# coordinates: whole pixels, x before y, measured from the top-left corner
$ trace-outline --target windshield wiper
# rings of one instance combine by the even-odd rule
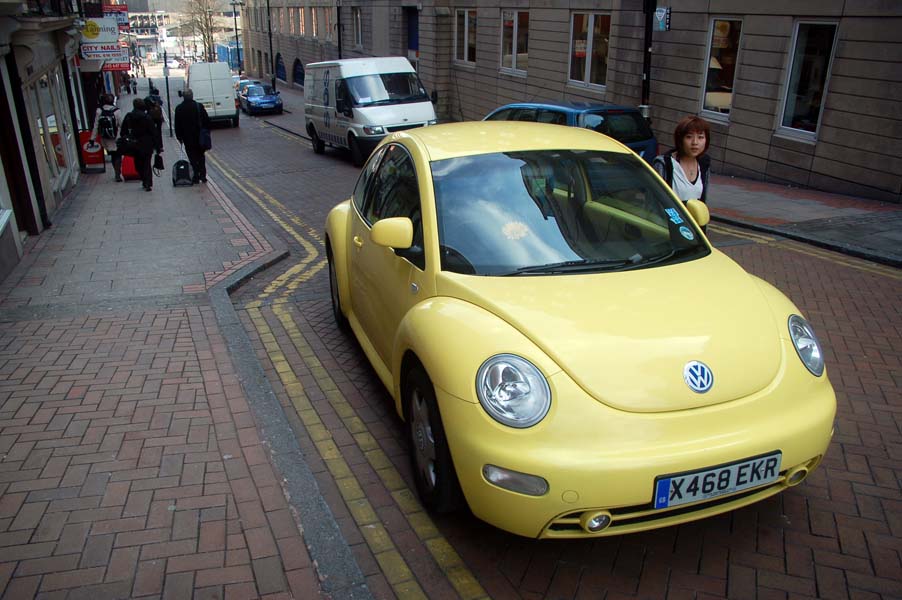
[[[679,258],[697,251],[697,247],[685,247],[678,249],[673,249],[664,254],[647,258],[636,261],[623,269],[624,270],[630,270],[636,268],[646,267],[666,262],[674,258]]]
[[[632,261],[628,259],[579,259],[546,264],[521,267],[513,271],[500,274],[502,276],[514,276],[526,274],[540,274],[567,273],[585,271],[592,271],[599,270],[599,267],[604,267],[604,270],[620,268],[630,264]]]

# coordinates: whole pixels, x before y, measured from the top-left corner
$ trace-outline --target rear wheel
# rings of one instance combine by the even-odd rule
[[[360,167],[364,164],[366,158],[361,147],[357,139],[354,135],[349,135],[348,138],[350,152],[352,161],[355,166]]]
[[[235,127],[239,127],[239,123],[240,113],[236,112],[235,116],[232,119],[232,126]]]
[[[310,134],[313,147],[313,151],[317,154],[323,154],[325,149],[325,143],[319,137],[317,133],[315,128],[312,127]]]
[[[447,442],[432,383],[424,370],[418,365],[408,371],[405,381],[405,399],[407,407],[407,427],[410,444],[411,463],[418,493],[424,505],[429,509],[437,513],[449,513],[461,508],[463,498]]]

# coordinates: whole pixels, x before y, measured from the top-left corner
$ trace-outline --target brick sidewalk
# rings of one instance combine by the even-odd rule
[[[204,291],[270,247],[216,185],[172,189],[168,170],[149,195],[135,183],[113,184],[111,174],[84,177],[77,194],[54,217],[54,227],[27,246],[29,253],[0,287],[0,549],[0,591],[4,598],[195,598],[317,597],[321,588],[295,513],[286,500],[281,475],[273,468],[267,442],[262,441],[209,299]],[[174,147],[168,147],[167,165],[175,159]]]

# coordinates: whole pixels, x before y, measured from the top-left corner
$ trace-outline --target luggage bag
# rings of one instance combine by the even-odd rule
[[[137,170],[134,157],[126,155],[122,156],[121,173],[124,180],[128,181],[141,179],[141,177]]]
[[[181,144],[179,150],[179,159],[172,165],[172,172],[173,184],[175,187],[182,186],[190,186],[193,184],[190,163],[183,156]]]

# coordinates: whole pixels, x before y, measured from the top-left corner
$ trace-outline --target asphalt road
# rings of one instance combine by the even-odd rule
[[[416,502],[400,422],[388,397],[353,338],[338,331],[331,318],[322,224],[329,209],[352,192],[358,172],[343,153],[330,149],[316,156],[302,133],[301,109],[285,102],[291,113],[274,117],[242,118],[240,129],[216,129],[207,167],[247,215],[276,234],[291,250],[291,257],[247,281],[231,298],[273,388],[295,427],[312,473],[375,597],[482,598],[803,598],[902,598],[902,497],[900,491],[902,448],[902,345],[902,307],[899,302],[902,279],[900,271],[775,237],[714,224],[708,229],[714,243],[747,270],[779,287],[804,311],[820,335],[839,405],[835,438],[821,467],[803,484],[759,504],[707,520],[642,534],[585,541],[537,541],[520,538],[490,527],[466,513],[440,518],[429,517]]]

